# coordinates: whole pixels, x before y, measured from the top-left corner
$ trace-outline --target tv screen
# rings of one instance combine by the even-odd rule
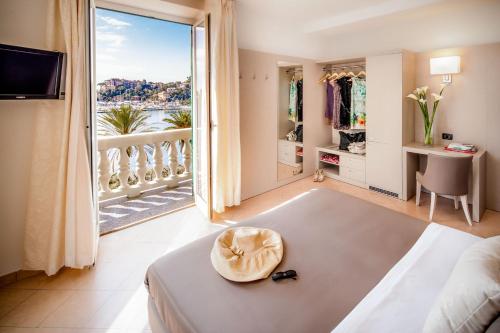
[[[63,64],[63,53],[40,50],[0,44],[0,99],[60,99]]]

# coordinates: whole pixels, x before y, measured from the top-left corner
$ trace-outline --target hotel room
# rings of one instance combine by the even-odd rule
[[[0,235],[0,332],[88,333],[139,332],[167,333],[222,332],[426,332],[500,332],[500,130],[500,104],[496,99],[500,86],[500,0],[477,0],[2,0],[0,4],[0,127],[1,148]]]

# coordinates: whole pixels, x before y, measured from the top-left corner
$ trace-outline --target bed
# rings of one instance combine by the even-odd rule
[[[203,332],[273,332],[277,331],[296,332],[420,332],[429,309],[462,251],[480,238],[442,226],[427,223],[347,195],[326,189],[317,189],[304,194],[272,210],[254,217],[237,225],[271,228],[281,234],[285,248],[284,258],[276,270],[295,269],[299,279],[274,282],[270,279],[249,283],[236,283],[226,280],[217,274],[211,265],[210,252],[217,234],[207,236],[160,258],[147,269],[146,283],[149,293],[149,315],[151,327],[154,333]]]

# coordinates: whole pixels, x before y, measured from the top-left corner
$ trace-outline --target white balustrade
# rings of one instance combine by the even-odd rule
[[[98,146],[99,158],[98,169],[99,201],[122,196],[134,197],[146,190],[162,187],[177,187],[179,180],[191,179],[192,175],[191,168],[191,128],[153,132],[114,136],[102,136],[98,138]],[[110,163],[108,153],[109,149],[119,149],[119,163],[117,175],[121,185],[115,189],[110,189],[109,184],[111,178]],[[146,181],[147,169],[147,162],[146,145],[154,148],[153,154],[152,179]],[[183,174],[177,175],[178,159],[177,142],[182,142],[183,165],[185,170]],[[127,151],[132,152],[134,146],[137,150],[136,170],[131,170],[130,163],[130,158]],[[166,142],[168,147],[168,166],[163,165],[163,150]],[[135,174],[139,180],[133,185],[129,185],[128,180],[130,176]],[[167,166],[169,171],[168,177],[163,177],[162,171]]]

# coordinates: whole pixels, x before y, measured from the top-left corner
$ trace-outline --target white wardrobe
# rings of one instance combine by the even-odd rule
[[[414,140],[414,111],[412,102],[405,97],[415,88],[414,54],[405,51],[396,53],[367,57],[366,62],[367,75],[366,86],[367,95],[366,104],[368,126],[366,132],[367,143],[366,164],[366,182],[370,189],[399,198],[402,196],[402,146]]]

